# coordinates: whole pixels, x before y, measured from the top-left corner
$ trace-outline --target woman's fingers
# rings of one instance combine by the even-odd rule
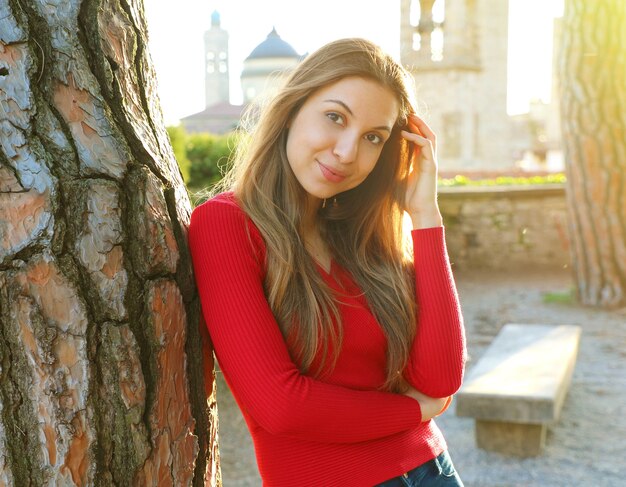
[[[425,121],[415,114],[411,114],[408,119],[409,124],[415,126],[423,136],[433,141],[437,140],[436,139],[436,135]]]
[[[419,151],[418,151],[421,156],[423,160],[427,160],[434,165],[435,161],[434,149],[432,143],[432,141],[421,135],[403,130],[401,132],[402,137],[408,141],[414,143],[418,147]]]
[[[410,129],[409,133],[414,133],[428,140],[431,144],[433,151],[433,156],[436,151],[436,136],[435,134],[425,121],[416,115],[412,113],[407,120],[407,124],[409,129]]]
[[[410,132],[406,130],[401,131],[402,136],[406,139],[414,142],[421,147],[425,147],[429,145],[432,145],[431,141],[427,138],[419,134],[414,132]]]

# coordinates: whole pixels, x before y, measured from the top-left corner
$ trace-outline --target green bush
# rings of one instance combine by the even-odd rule
[[[237,136],[234,134],[221,135],[203,134],[193,134],[188,137],[186,145],[186,154],[190,162],[190,176],[188,184],[189,189],[194,190],[209,188],[219,181],[228,169],[233,156],[237,141]]]
[[[168,133],[187,188],[192,192],[207,190],[219,182],[225,172],[229,168],[238,140],[238,135],[234,133],[219,135],[204,133],[187,134],[182,127],[167,127]]]
[[[171,126],[166,128],[174,153],[176,159],[182,174],[184,182],[187,184],[189,180],[190,162],[187,157],[185,147],[187,135],[183,127],[181,126]]]

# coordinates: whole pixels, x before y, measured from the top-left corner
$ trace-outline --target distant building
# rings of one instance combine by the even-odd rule
[[[254,48],[245,60],[241,77],[244,105],[234,105],[230,103],[229,78],[228,34],[220,25],[220,15],[216,10],[211,17],[211,27],[204,35],[205,51],[205,110],[180,119],[182,124],[188,133],[206,132],[220,134],[230,132],[238,127],[241,117],[247,105],[255,100],[269,96],[276,90],[286,75],[302,58],[291,45],[281,39],[274,28],[264,41]]]
[[[550,106],[540,100],[531,100],[529,112],[511,116],[511,138],[510,143],[513,153],[515,163],[517,167],[527,170],[548,170],[547,159],[548,153],[546,129],[546,123]]]
[[[182,118],[181,122],[184,128],[187,133],[201,133],[224,134],[237,129],[245,107],[244,105],[233,105],[228,102],[221,102],[213,105],[198,113]]]
[[[263,99],[273,95],[290,71],[304,58],[296,52],[294,48],[280,37],[274,28],[263,42],[256,47],[244,61],[244,66],[241,76],[241,83],[243,92],[244,102],[248,103],[258,98]]]

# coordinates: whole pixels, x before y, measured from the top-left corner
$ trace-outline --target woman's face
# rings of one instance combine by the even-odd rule
[[[375,81],[358,77],[348,77],[316,90],[304,103],[290,124],[286,147],[289,164],[295,176],[310,197],[317,199],[328,198],[357,186],[364,180],[373,169],[399,115],[399,103],[393,92]]]

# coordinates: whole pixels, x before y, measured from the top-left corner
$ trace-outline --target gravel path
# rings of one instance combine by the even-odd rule
[[[468,369],[472,367],[502,326],[507,323],[576,324],[583,328],[579,354],[570,390],[565,402],[559,423],[548,429],[546,450],[540,457],[522,460],[484,451],[475,447],[473,419],[456,417],[452,408],[437,421],[448,442],[451,455],[466,487],[579,486],[626,487],[626,310],[608,312],[591,309],[571,304],[543,303],[543,293],[566,292],[571,286],[571,277],[565,272],[542,272],[504,273],[463,271],[456,275],[467,331],[469,356]],[[224,487],[256,487],[261,485],[256,466],[253,449],[245,424],[229,391],[218,373],[221,466]]]

